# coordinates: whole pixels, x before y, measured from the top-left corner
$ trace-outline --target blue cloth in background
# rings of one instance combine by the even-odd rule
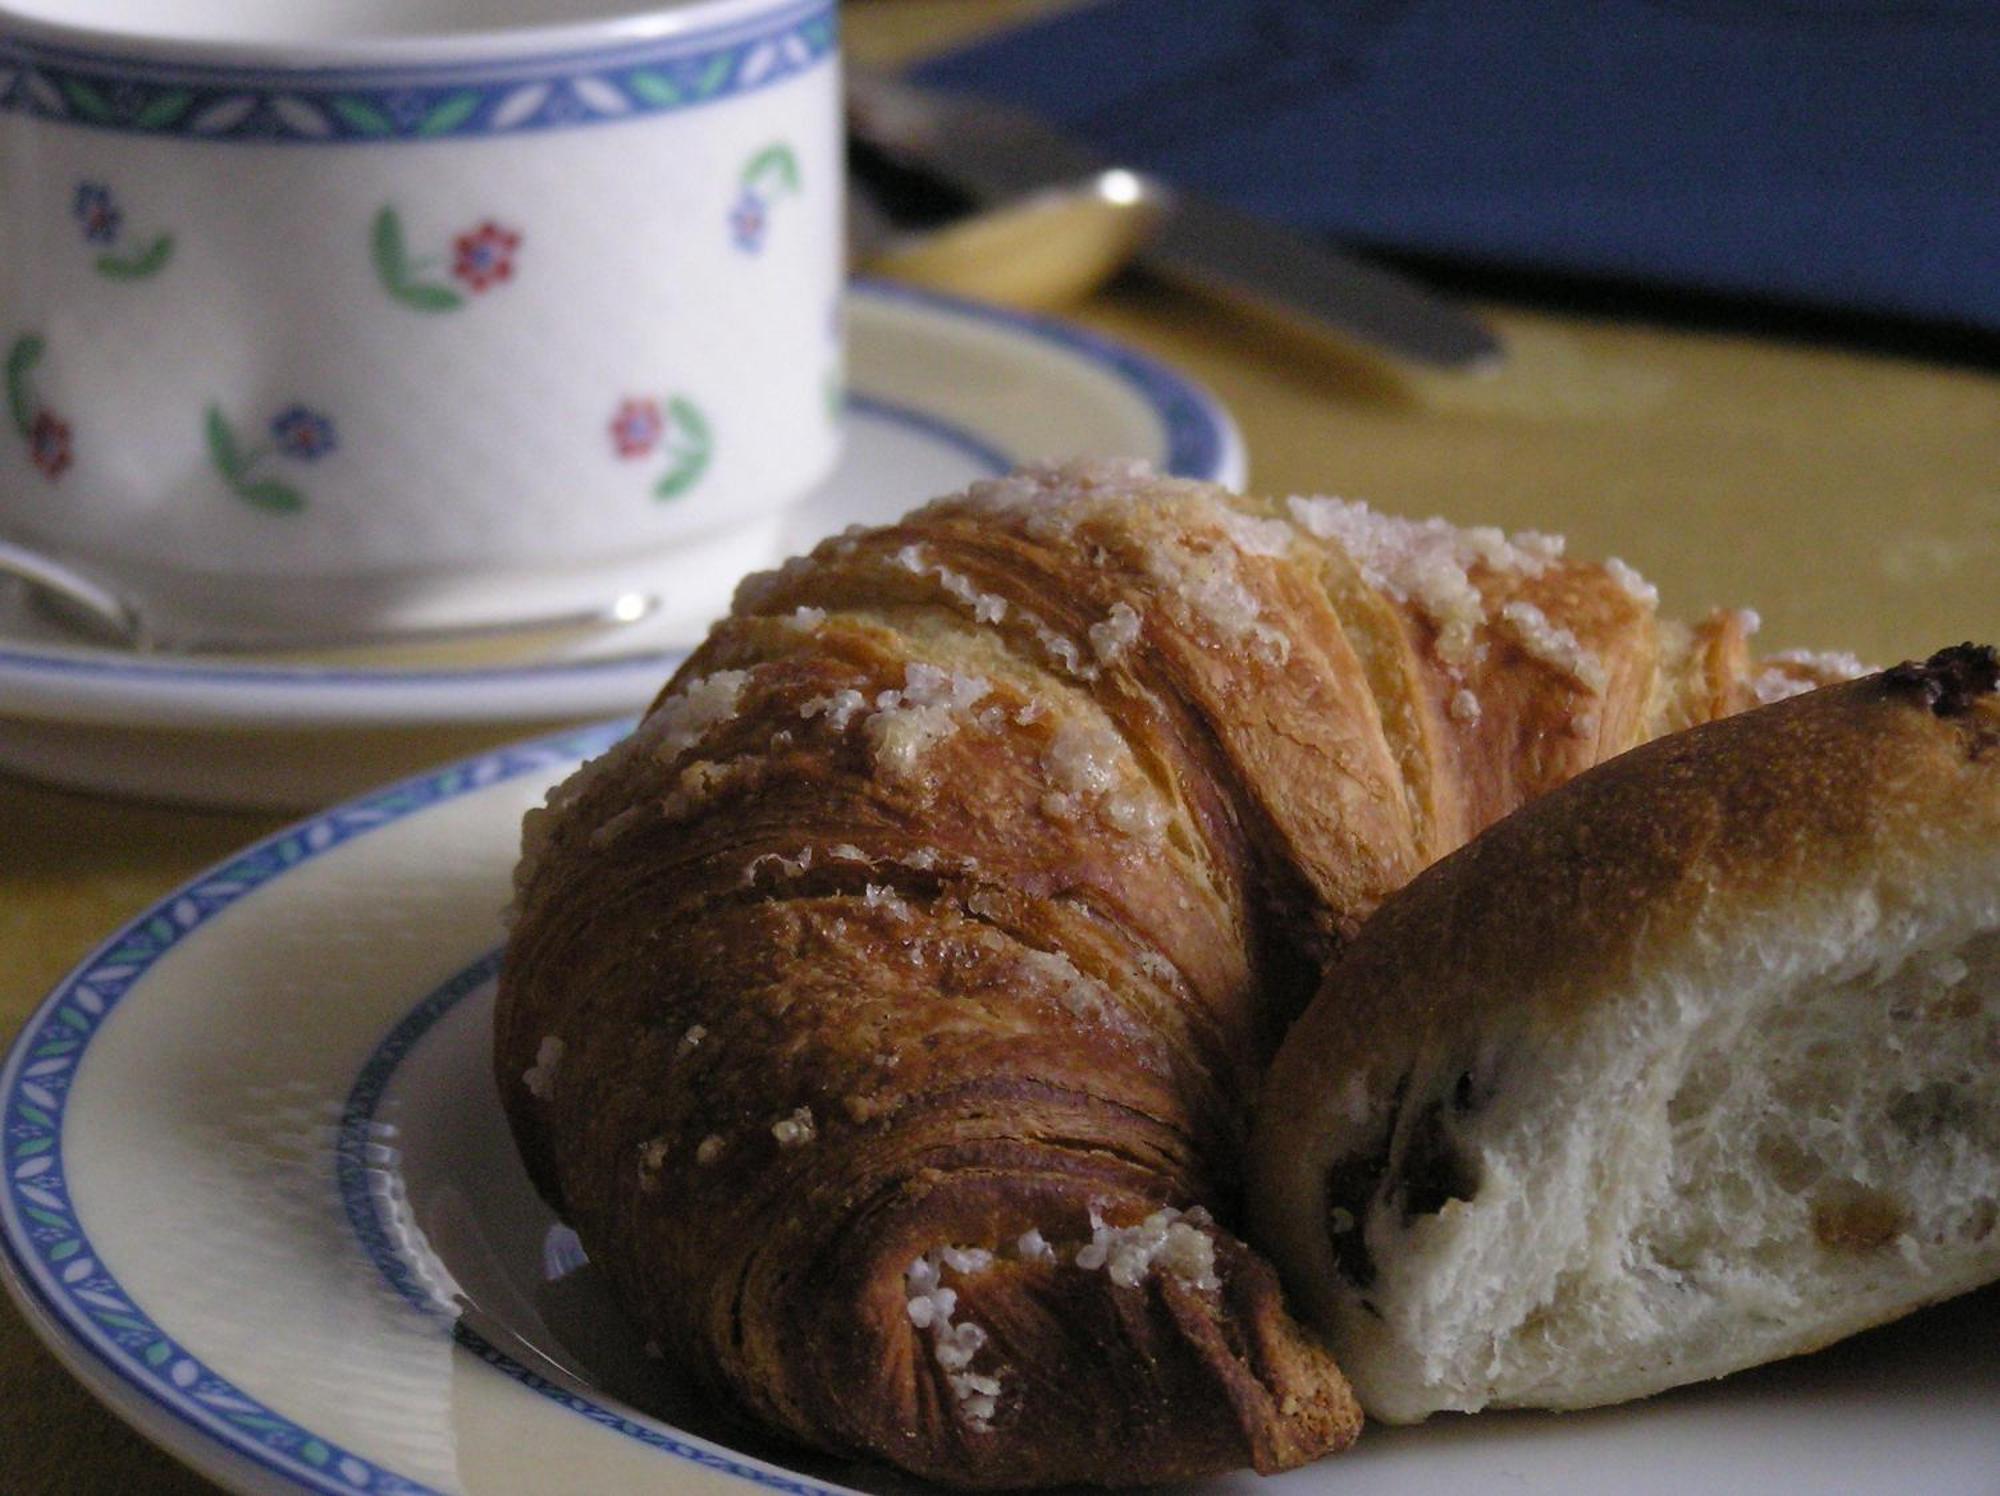
[[[919,77],[1023,105],[1074,128],[1129,162],[1273,218],[1359,244],[1518,270],[1580,274],[2000,331],[2000,4],[1992,0],[1230,0],[1106,0],[929,63]]]

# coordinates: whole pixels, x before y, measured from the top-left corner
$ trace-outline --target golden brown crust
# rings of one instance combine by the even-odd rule
[[[1657,699],[1697,713],[1724,700],[1703,649],[1665,650],[1648,597],[1617,574],[1489,533],[1401,527],[1349,507],[1278,506],[1101,465],[1001,480],[753,580],[628,744],[579,776],[532,825],[497,1017],[495,1072],[529,1167],[649,1333],[772,1426],[835,1452],[872,1454],[952,1485],[1127,1484],[1300,1463],[1351,1440],[1360,1415],[1336,1366],[1287,1316],[1273,1274],[1233,1236],[1247,1107],[1262,1066],[1336,945],[1414,872],[1523,800],[1655,730]],[[1091,1263],[1092,1242],[1152,1248]],[[934,1273],[951,1312],[925,1297]]]
[[[2000,838],[2000,656],[1968,645],[1884,673],[1836,684],[1649,743],[1540,798],[1425,872],[1386,905],[1330,971],[1321,992],[1288,1036],[1266,1079],[1253,1158],[1258,1241],[1269,1247],[1319,1314],[1332,1314],[1332,1278],[1367,1268],[1338,1262],[1327,1234],[1330,1211],[1358,1218],[1389,1168],[1387,1134],[1399,1115],[1423,1108],[1436,1086],[1487,1086],[1476,1057],[1506,1054],[1510,1035],[1576,1022],[1610,996],[1688,962],[1690,951],[1743,948],[1778,908],[1786,925],[1800,924],[1815,892],[1868,887],[1882,908],[1916,907],[1940,868],[1990,853]],[[1812,662],[1789,661],[1786,675],[1810,680]]]

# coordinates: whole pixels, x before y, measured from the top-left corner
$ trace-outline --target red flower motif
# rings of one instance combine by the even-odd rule
[[[522,241],[522,235],[491,220],[486,220],[475,229],[456,237],[452,275],[477,294],[512,278],[515,254]]]
[[[625,399],[610,422],[610,435],[618,456],[627,459],[643,457],[654,451],[664,433],[665,423],[661,406],[655,399]]]
[[[52,411],[45,409],[37,413],[30,427],[28,441],[31,462],[49,479],[55,480],[73,464],[72,429]]]

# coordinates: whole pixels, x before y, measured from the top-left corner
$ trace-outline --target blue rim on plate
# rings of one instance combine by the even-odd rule
[[[223,910],[295,868],[351,840],[443,803],[527,774],[549,773],[609,745],[629,724],[611,724],[508,748],[399,783],[276,833],[175,891],[104,941],[31,1015],[0,1066],[0,1115],[4,1115],[4,1189],[0,1189],[0,1276],[33,1312],[32,1321],[53,1326],[76,1351],[189,1433],[313,1491],[409,1496],[430,1491],[294,1423],[201,1363],[162,1330],[102,1263],[70,1201],[63,1163],[62,1122],[71,1087],[89,1045],[127,993],[161,957]]]
[[[402,1065],[443,1017],[497,979],[502,953],[495,947],[431,990],[395,1024],[362,1064],[343,1106],[334,1144],[336,1191],[359,1247],[394,1292],[417,1312],[447,1322],[453,1342],[517,1384],[596,1424],[654,1450],[793,1496],[835,1496],[827,1487],[788,1472],[752,1462],[635,1420],[605,1403],[549,1379],[490,1342],[425,1287],[413,1264],[400,1252],[372,1183],[376,1168],[371,1160],[378,1110]],[[628,721],[605,726],[583,746],[586,753],[605,747],[632,727]]]
[[[458,685],[477,691],[607,675],[661,678],[683,651],[665,648],[594,660],[562,660],[444,669],[284,665],[151,657],[142,659],[103,650],[56,645],[25,647],[0,647],[0,686],[103,685],[123,689],[153,685],[167,691],[192,684],[310,714],[310,695],[331,691],[410,700]],[[879,303],[911,306],[1030,338],[1110,375],[1139,401],[1159,425],[1166,457],[1163,470],[1175,476],[1230,483],[1241,482],[1245,465],[1242,439],[1227,409],[1206,389],[1169,365],[1122,343],[1056,318],[1024,313],[891,283],[865,280],[854,283],[851,294]],[[908,406],[862,396],[854,405],[863,416],[917,430],[956,448],[990,471],[1003,471],[1020,460],[968,430]],[[271,695],[295,687],[305,694],[295,699]]]
[[[62,1123],[72,1085],[89,1047],[129,992],[158,960],[223,911],[293,870],[375,830],[522,776],[555,772],[604,749],[630,728],[623,720],[492,752],[400,783],[306,820],[252,846],[168,895],[103,942],[36,1008],[0,1065],[0,1105],[5,1114],[4,1189],[0,1189],[0,1276],[31,1312],[31,1321],[63,1337],[58,1349],[77,1355],[171,1421],[182,1454],[227,1452],[312,1492],[426,1496],[435,1489],[400,1475],[284,1416],[192,1355],[160,1327],[103,1261],[71,1203],[63,1165]],[[353,1085],[336,1145],[335,1187],[363,1252],[410,1299],[369,1230],[374,1215],[348,1144],[363,1133],[395,1068],[429,1028],[491,970],[488,956],[423,998],[377,1045]],[[833,1496],[834,1489],[646,1425],[531,1370],[460,1325],[455,1342],[515,1382],[597,1424],[666,1455],[797,1496]]]
[[[268,61],[165,62],[112,50],[38,39],[34,27],[0,39],[0,112],[53,123],[151,136],[294,145],[360,145],[461,139],[630,122],[718,102],[784,81],[831,59],[837,43],[837,15],[830,0],[809,0],[770,14],[693,31],[601,43],[591,48],[451,63],[398,63],[388,58],[325,66],[289,66]],[[219,44],[190,43],[189,51],[222,52]]]

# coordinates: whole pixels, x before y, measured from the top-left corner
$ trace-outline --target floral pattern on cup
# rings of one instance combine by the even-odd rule
[[[672,395],[663,400],[645,396],[627,398],[621,402],[610,421],[609,432],[615,454],[622,460],[640,460],[664,453],[669,464],[653,488],[654,497],[663,500],[676,498],[690,490],[705,472],[712,458],[713,438],[708,421],[696,405],[684,395]]]
[[[452,275],[474,293],[481,293],[512,278],[515,256],[522,242],[522,235],[489,219],[455,239]]]
[[[75,456],[73,430],[65,419],[38,399],[33,385],[33,371],[45,353],[45,341],[38,335],[30,333],[18,337],[10,347],[4,365],[5,392],[9,417],[28,454],[31,464],[48,480],[54,482],[73,466]]]
[[[212,464],[235,497],[254,507],[278,514],[298,513],[308,503],[305,494],[293,484],[269,475],[267,461],[273,456],[299,463],[315,463],[338,448],[336,427],[326,416],[300,403],[287,407],[270,420],[267,431],[273,446],[245,449],[220,406],[212,403],[205,414],[205,435]]]
[[[174,237],[164,232],[120,249],[126,216],[110,188],[102,182],[86,180],[79,183],[72,198],[72,214],[78,222],[85,243],[103,250],[92,263],[98,274],[113,280],[140,280],[150,278],[166,268],[174,252]]]
[[[386,205],[376,213],[371,232],[371,253],[378,280],[391,297],[411,309],[431,313],[457,311],[466,305],[468,295],[479,295],[512,280],[524,234],[491,218],[453,237],[448,275],[459,284],[455,287],[434,275],[442,262],[442,257],[412,257],[400,215],[393,205]]]
[[[795,152],[784,143],[773,143],[756,152],[746,163],[739,176],[739,192],[730,209],[729,220],[732,239],[739,250],[754,255],[763,249],[769,230],[771,205],[781,198],[796,195],[801,188],[801,175]]]

